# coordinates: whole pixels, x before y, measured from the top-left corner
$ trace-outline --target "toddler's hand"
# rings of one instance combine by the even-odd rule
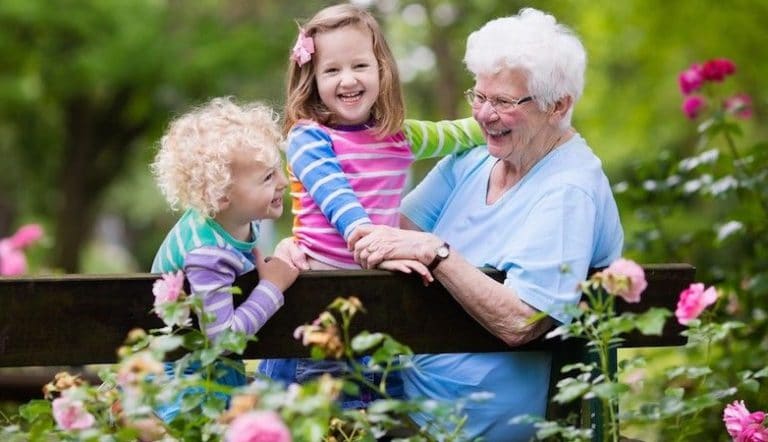
[[[398,271],[409,274],[415,271],[420,275],[425,286],[426,286],[435,280],[433,276],[429,271],[426,266],[419,261],[407,259],[396,259],[392,260],[385,260],[376,267],[383,270]]]
[[[280,241],[277,245],[274,252],[274,256],[296,267],[300,270],[310,270],[309,262],[305,253],[300,248],[293,237],[287,237]]]
[[[258,250],[254,249],[256,265],[260,278],[265,279],[271,282],[283,292],[294,283],[299,273],[299,269],[291,265],[279,258],[272,257],[266,262]]]

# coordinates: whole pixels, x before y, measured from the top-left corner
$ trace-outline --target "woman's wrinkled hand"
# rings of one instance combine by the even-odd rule
[[[442,243],[438,238],[428,233],[406,230],[385,226],[364,225],[357,228],[350,237],[349,242],[350,250],[353,251],[355,260],[362,268],[371,269],[375,268],[385,260],[410,260],[417,261],[423,264],[430,262],[432,257],[431,252]]]
[[[427,286],[434,281],[434,278],[425,265],[418,261],[405,259],[397,259],[393,260],[386,260],[380,263],[377,268],[392,271],[397,271],[408,274],[415,272],[420,276],[425,286]]]

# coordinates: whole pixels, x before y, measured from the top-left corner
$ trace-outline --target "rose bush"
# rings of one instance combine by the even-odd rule
[[[682,95],[681,122],[691,121],[697,134],[695,143],[683,142],[660,149],[657,157],[645,162],[636,161],[626,165],[625,180],[615,184],[614,190],[626,224],[634,225],[634,233],[627,236],[626,247],[647,262],[687,262],[696,265],[698,278],[717,286],[693,285],[682,294],[675,312],[676,319],[685,326],[689,344],[679,352],[643,352],[647,366],[633,370],[635,377],[643,369],[644,375],[621,408],[635,411],[622,417],[625,426],[632,424],[633,431],[657,440],[725,439],[727,435],[722,420],[724,405],[733,398],[765,409],[768,390],[764,381],[768,364],[768,313],[765,307],[765,295],[768,291],[768,235],[766,231],[768,210],[768,144],[762,141],[747,141],[760,129],[750,119],[761,114],[756,107],[766,100],[754,99],[740,90],[737,64],[723,57],[704,62],[694,63],[678,75],[679,90]]]
[[[96,386],[68,373],[60,373],[43,388],[45,399],[32,401],[20,407],[18,416],[0,416],[0,441],[84,440],[88,441],[183,440],[277,442],[300,441],[374,441],[395,429],[407,431],[413,441],[461,440],[461,404],[438,404],[433,401],[405,401],[393,399],[386,393],[386,378],[397,367],[392,364],[399,354],[411,354],[410,349],[385,334],[365,332],[350,337],[350,326],[354,317],[365,310],[357,298],[337,299],[311,324],[300,326],[295,336],[309,346],[314,357],[346,358],[354,368],[348,378],[334,379],[327,375],[303,385],[284,386],[259,377],[244,387],[235,388],[217,383],[216,365],[230,363],[233,355],[242,354],[248,342],[255,339],[228,330],[211,342],[201,330],[193,328],[190,312],[195,313],[203,327],[212,319],[203,314],[199,297],[183,293],[184,274],[165,274],[153,284],[154,311],[167,326],[156,330],[132,330],[118,351],[119,363],[99,373],[104,383]],[[376,391],[384,398],[375,402],[366,410],[342,410],[336,400],[343,391],[355,393],[361,384]],[[180,396],[182,413],[169,422],[163,422],[153,411]],[[405,416],[416,411],[430,412],[436,419],[422,429],[415,426]],[[181,376],[169,375],[162,363],[172,355],[177,358],[173,363],[176,374],[190,367],[204,367]],[[371,385],[363,374],[367,370],[381,370],[381,384]],[[372,355],[370,366],[363,367],[355,360],[364,353]]]

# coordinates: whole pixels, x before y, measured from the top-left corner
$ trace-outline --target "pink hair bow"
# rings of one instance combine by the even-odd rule
[[[299,67],[311,60],[311,54],[315,53],[315,48],[313,38],[306,35],[304,30],[300,30],[298,39],[292,50],[292,54],[291,58],[297,63]]]

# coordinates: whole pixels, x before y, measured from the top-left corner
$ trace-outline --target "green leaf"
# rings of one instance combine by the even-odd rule
[[[642,334],[647,335],[661,335],[667,317],[671,316],[671,312],[669,310],[662,308],[652,308],[647,311],[635,317],[635,324]]]
[[[193,329],[183,335],[183,347],[189,350],[195,350],[203,348],[205,346],[207,339],[202,333],[202,332],[196,329]]]
[[[351,345],[354,352],[357,353],[363,353],[367,351],[372,348],[381,344],[385,337],[383,333],[370,333],[366,331],[363,331],[352,339]]]
[[[150,348],[166,353],[173,351],[180,347],[184,342],[184,338],[177,336],[165,335],[163,336],[158,336],[151,340],[150,344]]]
[[[748,391],[753,393],[757,393],[759,391],[760,387],[760,386],[759,382],[754,379],[747,379],[741,383],[742,388]]]
[[[618,398],[620,394],[624,393],[629,391],[629,387],[623,383],[605,382],[606,383],[601,383],[592,387],[592,392],[597,396],[603,399],[607,399]]]
[[[557,383],[558,390],[557,394],[553,397],[553,401],[560,403],[567,403],[582,397],[590,390],[591,384],[587,382],[583,382],[572,378],[566,378]]]
[[[204,349],[200,351],[200,362],[203,367],[205,367],[215,362],[218,357],[221,353],[220,349],[214,348],[207,348],[209,349]]]
[[[52,409],[51,402],[47,400],[31,400],[31,401],[19,407],[19,413],[22,418],[29,422],[32,422],[43,416],[50,416],[52,413]]]

